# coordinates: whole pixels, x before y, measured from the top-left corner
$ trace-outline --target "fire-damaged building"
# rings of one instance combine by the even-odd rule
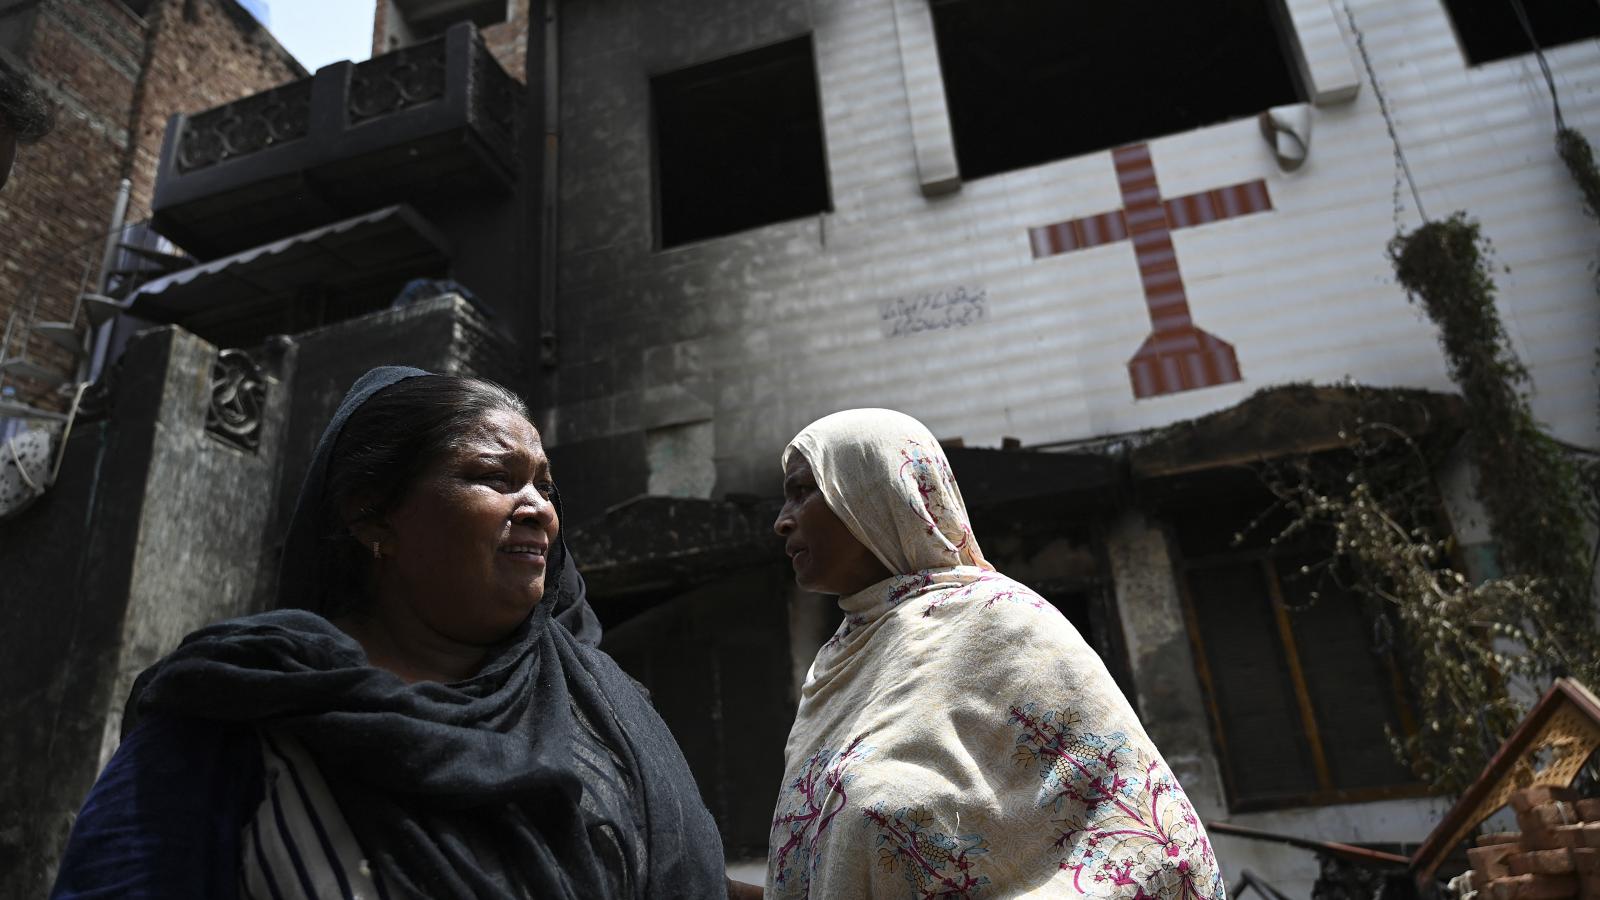
[[[836,409],[881,405],[916,415],[944,442],[988,559],[1059,607],[1103,657],[1206,820],[1407,852],[1446,808],[1391,752],[1389,736],[1416,727],[1417,698],[1369,605],[1295,577],[1323,548],[1251,528],[1273,504],[1258,464],[1344,452],[1354,419],[1379,414],[1427,448],[1465,566],[1491,575],[1495,554],[1458,441],[1464,422],[1434,329],[1395,282],[1385,244],[1429,215],[1467,209],[1495,240],[1501,313],[1537,387],[1534,412],[1564,442],[1596,446],[1594,229],[1552,145],[1551,85],[1569,126],[1600,135],[1600,12],[1591,5],[1525,1],[1536,49],[1513,12],[1463,0],[1229,0],[1150,7],[1015,0],[380,0],[371,60],[340,63],[232,103],[172,116],[161,151],[150,225],[195,263],[130,288],[95,334],[101,366],[69,432],[41,421],[61,459],[53,486],[0,524],[5,737],[3,852],[49,860],[116,737],[131,680],[195,626],[270,604],[282,534],[315,440],[345,388],[370,365],[399,362],[498,379],[529,396],[567,503],[566,530],[616,660],[645,686],[687,755],[733,860],[763,857],[799,682],[841,615],[829,599],[797,590],[772,527],[781,492],[778,454],[799,428]],[[1230,885],[1247,869],[1291,895],[1309,895],[1318,861],[1303,849],[1214,836]]]

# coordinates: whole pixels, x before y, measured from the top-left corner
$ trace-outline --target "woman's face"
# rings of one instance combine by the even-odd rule
[[[553,484],[549,463],[536,430],[525,418],[507,410],[490,412],[424,473],[383,524],[382,559],[374,559],[378,615],[407,615],[440,636],[459,643],[489,645],[506,637],[534,609],[544,593],[548,557],[560,527],[552,500]]]
[[[858,541],[826,503],[809,464],[802,453],[794,452],[790,456],[785,472],[784,486],[785,502],[774,525],[776,533],[785,539],[785,551],[791,561],[797,584],[804,589],[825,594],[848,595],[863,589],[891,574],[868,548]]]

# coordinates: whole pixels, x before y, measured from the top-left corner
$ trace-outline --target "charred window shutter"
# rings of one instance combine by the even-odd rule
[[[1397,675],[1390,660],[1383,622],[1372,617],[1360,597],[1340,588],[1335,581],[1300,574],[1300,566],[1318,564],[1318,559],[1309,556],[1276,562],[1299,657],[1329,767],[1333,788],[1347,790],[1387,786],[1410,781],[1410,776],[1391,751],[1386,727],[1398,731],[1402,728],[1397,692]],[[1319,597],[1311,597],[1314,587]]]
[[[1222,733],[1219,738],[1235,802],[1271,801],[1312,794],[1318,787],[1307,738],[1301,726],[1289,668],[1279,639],[1268,592],[1257,563],[1246,562],[1193,570],[1189,577],[1190,593],[1209,671],[1214,703]]]
[[[1337,570],[1329,533],[1302,531],[1292,544],[1272,540],[1288,522],[1270,499],[1250,494],[1176,512],[1172,530],[1182,563],[1186,613],[1232,807],[1235,811],[1368,800],[1421,792],[1410,772],[1391,754],[1389,733],[1406,734],[1412,726],[1390,620],[1345,586],[1353,583],[1350,573]]]

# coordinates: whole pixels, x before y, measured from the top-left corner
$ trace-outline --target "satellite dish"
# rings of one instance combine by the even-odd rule
[[[58,437],[58,428],[37,428],[20,432],[0,445],[0,522],[20,513],[46,492],[54,479],[53,453]]]
[[[82,382],[77,386],[71,407],[63,422],[32,426],[0,444],[0,522],[19,514],[47,491],[57,477],[65,454],[66,442],[78,413],[83,395],[90,382]]]

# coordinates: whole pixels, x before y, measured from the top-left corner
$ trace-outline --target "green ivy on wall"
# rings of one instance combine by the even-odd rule
[[[1495,303],[1495,285],[1490,273],[1489,246],[1477,223],[1459,212],[1442,221],[1428,223],[1391,241],[1389,252],[1399,281],[1413,300],[1420,303],[1437,327],[1453,380],[1459,387],[1469,409],[1469,434],[1478,472],[1477,489],[1500,547],[1504,569],[1534,578],[1551,600],[1554,620],[1546,624],[1554,657],[1548,661],[1551,674],[1570,674],[1593,683],[1598,673],[1588,534],[1591,524],[1584,512],[1578,468],[1566,450],[1537,426],[1525,393],[1530,377],[1510,344]]]

